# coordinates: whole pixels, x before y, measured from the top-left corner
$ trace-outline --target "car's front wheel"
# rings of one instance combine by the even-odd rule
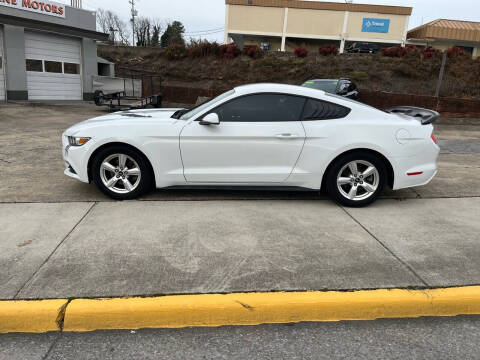
[[[361,207],[366,206],[374,202],[382,192],[386,183],[387,171],[384,162],[373,154],[366,152],[355,152],[346,155],[340,158],[332,165],[327,174],[326,183],[328,192],[332,199],[343,205],[351,207]]]
[[[95,156],[92,166],[92,173],[94,182],[103,193],[116,200],[125,200],[134,199],[146,192],[150,187],[152,180],[152,176],[148,160],[140,153],[126,146],[113,146],[102,150]]]

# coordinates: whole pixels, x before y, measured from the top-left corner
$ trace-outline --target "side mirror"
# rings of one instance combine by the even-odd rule
[[[220,121],[218,115],[215,113],[211,113],[207,115],[199,122],[200,124],[201,125],[219,125],[220,123]]]

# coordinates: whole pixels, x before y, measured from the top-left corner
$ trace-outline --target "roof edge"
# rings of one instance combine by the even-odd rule
[[[384,5],[360,4],[355,4],[335,2],[325,2],[294,0],[225,0],[226,5],[231,5],[255,6],[266,7],[289,8],[320,10],[345,11],[356,12],[364,12],[411,16],[413,9],[412,7],[407,7]]]
[[[29,19],[26,22],[24,18],[8,15],[0,14],[0,23],[3,24],[23,27],[29,29],[33,29],[43,31],[59,33],[63,35],[84,38],[88,38],[101,41],[106,41],[109,39],[109,35],[97,31],[87,30],[69,26],[59,24],[49,23],[37,20],[33,20]]]

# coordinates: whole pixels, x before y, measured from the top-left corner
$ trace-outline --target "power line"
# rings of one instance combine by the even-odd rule
[[[223,31],[224,29],[222,26],[221,28],[217,28],[208,30],[204,30],[192,31],[185,33],[188,34],[193,34],[209,32],[213,32],[217,31],[215,32]]]

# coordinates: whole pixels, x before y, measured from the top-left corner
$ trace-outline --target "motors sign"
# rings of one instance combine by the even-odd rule
[[[58,17],[65,18],[65,6],[66,5],[50,1],[42,0],[0,0],[0,6],[18,9],[32,12],[39,13],[45,15]]]

